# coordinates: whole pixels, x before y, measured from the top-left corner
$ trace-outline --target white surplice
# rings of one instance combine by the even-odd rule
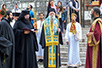
[[[38,48],[39,48],[37,53],[36,51],[37,56],[39,56],[43,57],[44,53],[44,49],[43,51],[41,44],[40,46],[40,39],[42,28],[44,21],[39,20],[38,22],[37,20],[37,28],[38,30],[36,34],[38,43]],[[41,59],[41,58],[40,57],[40,59]]]
[[[81,65],[81,63],[79,53],[79,49],[80,51],[79,46],[79,41],[81,40],[82,36],[82,31],[81,26],[77,21],[75,24],[76,26],[76,30],[77,32],[74,36],[74,34],[70,32],[71,23],[68,24],[67,27],[65,38],[65,39],[69,41],[68,50],[68,65],[77,65],[75,64]]]

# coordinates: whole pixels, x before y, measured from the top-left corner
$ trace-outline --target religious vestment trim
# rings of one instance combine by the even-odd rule
[[[58,40],[59,42],[58,37],[58,20],[56,19],[55,18],[52,24],[51,21],[49,17],[45,20],[44,25],[45,36],[46,46],[48,46],[48,67],[56,67],[56,63],[57,65],[56,60],[56,47],[59,43]]]
[[[96,41],[96,40],[94,35],[90,36],[89,35],[88,40],[89,46],[93,46],[93,50],[92,57],[93,55],[92,60],[92,68],[97,68],[97,61],[98,57],[97,54],[98,56],[98,51],[100,40]],[[97,22],[99,24],[101,31],[101,47],[102,45],[102,23],[100,19],[101,18],[99,18],[95,20],[92,25],[92,29],[91,32],[94,32],[94,30]],[[102,51],[101,50],[101,52],[102,52]],[[101,62],[102,62],[102,61],[101,60]]]

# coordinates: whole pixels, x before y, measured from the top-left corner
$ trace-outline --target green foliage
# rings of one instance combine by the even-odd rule
[[[6,11],[2,9],[0,12],[0,15],[3,15],[3,17],[6,13]]]

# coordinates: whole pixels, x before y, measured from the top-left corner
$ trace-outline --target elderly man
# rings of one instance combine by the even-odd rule
[[[45,20],[44,24],[42,28],[41,39],[40,38],[40,43],[44,49],[44,67],[47,68],[56,68],[60,66],[61,65],[60,62],[61,64],[60,59],[60,53],[58,52],[61,52],[57,50],[60,50],[58,48],[59,44],[63,44],[60,30],[58,27],[58,20],[55,16],[55,10],[52,8],[51,7],[49,15]]]

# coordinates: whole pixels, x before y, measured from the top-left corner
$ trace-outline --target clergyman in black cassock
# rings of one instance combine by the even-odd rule
[[[33,25],[32,24],[29,20],[29,11],[25,10],[23,10],[19,17],[14,26],[15,40],[16,45],[15,43],[16,46],[15,47],[16,54],[15,57],[16,55],[15,59],[16,57],[15,62],[15,68],[38,68],[36,57],[35,51],[39,50],[38,49],[38,45],[36,37],[35,32],[29,30],[34,29]]]
[[[50,62],[49,57],[49,46],[46,46],[46,42],[45,35],[46,34],[44,29],[44,25],[43,25],[41,34],[40,43],[41,44],[43,49],[44,49],[44,67],[47,68],[56,68],[61,66],[60,53],[60,46],[58,49],[58,45],[59,47],[61,43],[63,46],[62,35],[60,31],[59,34],[59,38],[58,36],[59,40],[59,44],[55,46],[55,52],[56,50],[55,55],[56,53],[55,58],[56,59],[55,62],[52,63],[56,65],[53,67],[53,65],[49,65]],[[54,14],[52,13],[56,11],[54,9],[50,9],[51,14],[53,15]],[[50,16],[49,17],[44,20],[49,20]],[[58,21],[55,17],[53,18]],[[49,12],[49,14],[50,14],[50,13]],[[45,22],[44,21],[44,23],[45,23]],[[57,30],[57,32],[58,32],[58,31]],[[54,49],[54,48],[53,47],[53,49]],[[51,50],[52,52],[52,49]]]
[[[6,11],[6,15],[5,16],[0,23],[0,68],[15,68],[15,42],[13,30],[11,26],[10,27],[10,23],[12,20],[12,13],[10,11]]]
[[[74,13],[78,16],[77,17],[76,21],[79,22],[79,17],[80,5],[78,1],[79,0],[73,0],[69,2],[70,10],[70,22],[71,20],[71,14]]]

